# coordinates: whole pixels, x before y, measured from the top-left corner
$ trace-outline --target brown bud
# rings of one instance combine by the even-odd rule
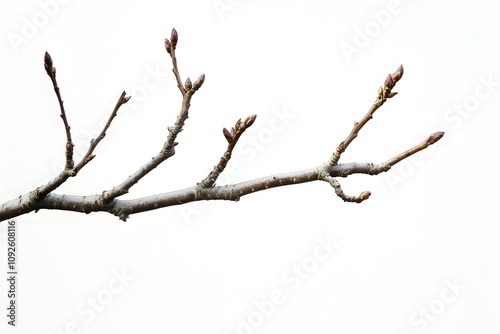
[[[44,56],[44,66],[46,70],[48,75],[50,76],[52,74],[53,62],[51,57],[49,53],[47,51]]]
[[[367,191],[363,192],[362,192],[359,197],[361,201],[362,200],[365,200],[369,198],[371,194],[371,192]]]
[[[435,143],[441,139],[444,135],[444,132],[437,132],[428,137],[427,142],[428,145],[431,145]]]
[[[185,90],[190,90],[192,87],[192,83],[189,77],[188,76],[185,82]]]
[[[126,96],[125,98],[124,96],[123,103],[124,104],[126,103],[130,100],[131,96],[130,96]]]
[[[193,84],[192,88],[195,92],[196,91],[201,87],[204,82],[205,78],[205,76],[203,73]]]
[[[245,120],[244,123],[245,127],[250,127],[254,122],[257,116],[257,115],[253,114],[255,115],[248,116]]]
[[[385,81],[384,86],[385,87],[390,88],[388,89],[392,89],[394,87],[394,83],[392,77],[392,75],[390,74],[388,74]]]
[[[223,128],[223,133],[225,137],[229,144],[230,143],[231,143],[233,139],[233,137],[229,131],[225,128]]]
[[[389,92],[387,96],[387,98],[391,98],[398,94],[398,92]]]
[[[172,46],[175,48],[177,44],[178,38],[178,34],[174,27],[171,33],[171,38],[170,38]]]
[[[395,83],[401,79],[403,75],[404,71],[403,65],[400,65],[396,71],[392,76],[392,79],[394,82]]]
[[[170,55],[171,51],[171,43],[169,39],[165,38],[165,44],[166,50]]]

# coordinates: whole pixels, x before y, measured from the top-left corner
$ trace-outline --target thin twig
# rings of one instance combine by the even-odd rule
[[[118,100],[111,114],[99,135],[95,138],[91,139],[89,147],[86,153],[81,160],[73,169],[74,175],[75,175],[89,162],[96,156],[92,154],[99,143],[106,135],[106,132],[110,126],[113,120],[117,115],[118,111],[121,106],[129,101],[130,96],[127,97],[125,91],[123,91]]]
[[[46,51],[44,58],[44,66],[48,75],[52,81],[53,87],[57,97],[61,113],[60,116],[62,119],[64,124],[66,135],[67,140],[65,150],[65,162],[66,160],[65,168],[69,170],[73,168],[74,164],[73,157],[73,149],[74,145],[72,141],[71,132],[71,128],[67,119],[66,113],[64,107],[64,103],[61,96],[59,87],[57,83],[56,76],[56,69],[53,65],[52,59],[49,53]]]
[[[431,134],[428,138],[421,143],[406,151],[386,161],[385,164],[392,166],[414,154],[422,150],[435,143],[443,137],[444,133],[445,132],[438,132]]]
[[[209,174],[205,179],[198,183],[201,188],[205,188],[212,187],[215,183],[218,177],[224,170],[232,155],[232,152],[236,145],[240,137],[246,129],[250,127],[254,122],[256,118],[256,115],[251,115],[246,118],[242,123],[240,118],[235,125],[230,131],[225,128],[223,129],[223,133],[225,137],[228,142],[227,148],[225,152],[221,157],[219,162]]]
[[[343,191],[339,182],[333,177],[326,173],[323,173],[321,179],[327,182],[334,188],[337,195],[339,197],[346,202],[349,202],[360,203],[365,200],[366,200],[370,197],[371,193],[367,191],[362,192],[359,196],[354,196],[346,195]]]
[[[340,143],[336,150],[327,163],[331,165],[337,164],[339,160],[341,155],[347,148],[353,140],[357,137],[358,133],[373,116],[376,110],[380,108],[384,104],[388,98],[394,97],[398,92],[392,92],[392,89],[395,85],[401,78],[403,74],[404,70],[402,64],[393,75],[389,74],[386,79],[384,86],[379,88],[378,95],[376,100],[370,109],[360,122],[355,122],[353,128],[348,136],[345,140]]]
[[[177,83],[177,85],[182,95],[184,96],[186,92],[186,90],[183,86],[177,64],[177,59],[175,53],[177,43],[178,39],[178,34],[176,30],[172,29],[170,41],[169,39],[165,39],[165,46],[167,51],[170,55],[172,60],[173,65],[173,69],[172,70],[176,79]]]

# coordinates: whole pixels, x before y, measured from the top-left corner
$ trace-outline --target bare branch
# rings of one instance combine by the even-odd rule
[[[45,68],[52,81],[59,103],[67,137],[66,154],[66,167],[56,178],[24,195],[4,203],[0,207],[0,221],[42,209],[54,209],[89,213],[101,211],[108,212],[124,220],[132,214],[200,200],[224,200],[237,201],[245,195],[272,188],[315,181],[324,181],[329,183],[341,199],[347,202],[361,203],[370,197],[370,191],[362,191],[359,196],[346,195],[336,178],[357,174],[375,175],[387,171],[397,163],[439,141],[443,136],[444,132],[436,132],[418,145],[380,164],[354,162],[339,164],[338,162],[342,154],[377,110],[390,98],[396,95],[392,90],[403,74],[403,66],[399,67],[395,73],[387,76],[383,87],[380,87],[376,101],[360,122],[356,122],[346,139],[340,143],[333,155],[324,164],[305,170],[273,175],[231,185],[215,186],[216,180],[226,167],[241,136],[255,121],[257,115],[251,115],[242,122],[240,118],[230,130],[223,128],[223,134],[228,143],[226,150],[217,164],[207,177],[193,187],[135,199],[123,200],[118,198],[129,191],[132,186],[164,161],[174,155],[177,135],[181,132],[188,117],[192,96],[203,85],[205,78],[203,74],[193,83],[189,77],[182,83],[177,64],[175,53],[178,37],[177,31],[173,28],[170,39],[165,39],[165,47],[171,58],[177,85],[182,94],[182,102],[180,111],[173,126],[168,127],[168,135],[159,153],[117,186],[100,194],[85,196],[72,196],[51,193],[69,178],[75,176],[94,156],[93,152],[99,143],[105,136],[120,107],[130,99],[124,91],[120,96],[107,122],[99,135],[91,140],[89,150],[75,167],[72,159],[73,149],[70,129],[55,76],[55,70],[49,53],[45,54]]]

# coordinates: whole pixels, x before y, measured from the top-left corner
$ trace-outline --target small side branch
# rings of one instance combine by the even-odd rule
[[[387,99],[395,96],[398,92],[392,92],[392,90],[398,81],[402,78],[404,71],[402,64],[394,74],[389,74],[386,78],[384,86],[379,88],[378,95],[376,100],[370,109],[360,122],[355,122],[353,128],[348,136],[345,140],[341,142],[332,156],[328,161],[328,164],[333,165],[337,164],[342,154],[347,148],[350,144],[357,136],[360,130],[364,127],[367,122],[373,118],[373,114],[385,103]]]
[[[221,157],[219,162],[204,180],[203,180],[198,184],[201,188],[205,188],[212,187],[215,183],[218,177],[224,170],[232,156],[232,152],[236,145],[240,137],[246,129],[250,127],[254,122],[257,115],[252,115],[248,117],[242,123],[240,118],[235,125],[230,131],[223,127],[223,134],[228,142],[227,148],[225,152]]]
[[[371,194],[368,190],[363,192],[358,196],[354,196],[346,195],[343,191],[339,182],[333,177],[326,173],[322,173],[322,180],[323,180],[327,182],[334,188],[337,195],[339,197],[346,202],[351,202],[360,203],[365,200],[369,198]]]
[[[46,71],[52,82],[54,90],[56,94],[58,101],[60,109],[60,116],[63,121],[67,138],[65,150],[65,168],[69,170],[73,168],[74,164],[73,157],[73,149],[74,145],[72,141],[71,132],[71,128],[67,119],[66,113],[64,107],[64,103],[61,96],[59,87],[57,83],[56,76],[56,69],[53,65],[52,59],[49,53],[46,51],[44,58],[44,66]]]
[[[431,134],[428,138],[421,143],[406,151],[392,158],[385,162],[388,166],[392,166],[414,154],[424,149],[440,140],[444,135],[444,132],[438,132]]]
[[[169,39],[165,39],[165,43],[166,51],[170,54],[172,61],[173,65],[173,69],[172,70],[175,76],[179,90],[184,97],[186,91],[183,86],[177,64],[177,59],[175,54],[177,42],[178,42],[178,34],[176,30],[172,29],[171,33],[171,37],[169,41]]]
[[[99,135],[95,138],[91,139],[89,147],[86,153],[82,159],[73,169],[73,176],[77,174],[79,170],[80,170],[89,162],[96,156],[93,153],[95,149],[101,140],[106,136],[106,132],[110,126],[112,122],[117,115],[118,111],[122,105],[126,103],[130,100],[130,96],[126,96],[126,92],[123,91],[118,100],[108,120]]]

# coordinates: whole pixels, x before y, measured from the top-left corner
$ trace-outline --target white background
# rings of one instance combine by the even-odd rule
[[[0,15],[0,107],[0,202],[8,201],[56,177],[64,161],[65,135],[52,85],[42,65],[45,50],[52,55],[74,139],[77,158],[106,119],[123,89],[132,97],[95,153],[97,157],[75,177],[54,192],[81,195],[97,194],[120,183],[160,150],[182,102],[163,43],[173,27],[180,33],[177,52],[182,79],[206,74],[205,84],[195,95],[185,129],[178,137],[177,154],[146,176],[125,198],[134,198],[192,186],[205,177],[227,146],[221,129],[250,114],[258,114],[256,123],[243,136],[227,172],[217,184],[233,183],[271,174],[308,168],[324,162],[369,108],[386,76],[403,63],[406,73],[394,90],[400,93],[378,111],[342,157],[341,161],[383,162],[438,131],[446,131],[445,137],[430,149],[378,176],[353,176],[339,180],[348,195],[370,190],[373,196],[362,204],[343,203],[328,184],[319,182],[275,189],[244,197],[238,203],[205,202],[134,215],[125,223],[106,213],[79,214],[70,212],[42,211],[18,217],[18,327],[6,326],[7,285],[5,279],[0,280],[1,333],[350,333],[500,333],[500,242],[497,165],[498,113],[500,89],[498,12],[491,1],[265,1],[261,0],[135,1],[0,1]],[[6,264],[5,237],[6,222],[2,222],[1,262]],[[331,254],[318,247],[329,241],[338,245]]]

